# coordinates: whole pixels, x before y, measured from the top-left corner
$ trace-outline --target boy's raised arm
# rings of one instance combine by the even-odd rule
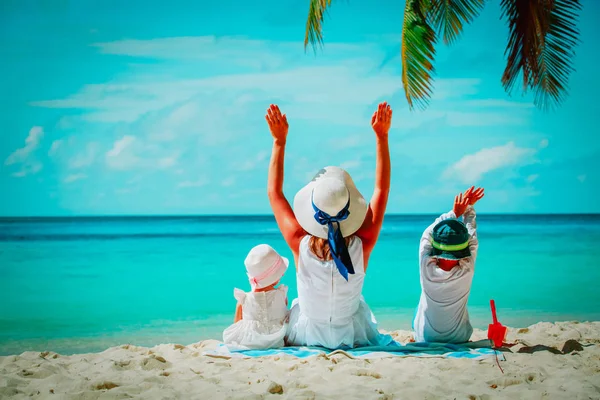
[[[463,220],[468,230],[470,237],[469,242],[469,246],[472,257],[475,259],[477,255],[478,248],[477,225],[476,218],[476,214],[474,206],[480,199],[484,197],[484,188],[479,188],[475,189],[472,186],[471,191],[469,198],[469,205],[466,209],[464,213]]]

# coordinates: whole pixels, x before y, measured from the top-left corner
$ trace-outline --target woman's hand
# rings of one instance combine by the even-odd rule
[[[284,144],[286,140],[289,127],[285,113],[282,115],[277,105],[271,104],[269,108],[267,109],[267,113],[265,117],[269,126],[270,131],[275,141],[279,143]]]
[[[372,127],[377,137],[381,139],[384,138],[385,140],[388,136],[388,132],[391,126],[392,116],[392,110],[390,106],[387,102],[383,102],[379,104],[377,111],[375,111],[372,117],[371,122]]]

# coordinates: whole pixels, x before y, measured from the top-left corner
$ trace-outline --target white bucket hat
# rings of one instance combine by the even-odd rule
[[[261,244],[251,249],[244,262],[250,283],[253,289],[260,289],[271,285],[280,280],[286,271],[289,265],[289,260],[279,255],[271,246],[265,244]]]
[[[328,235],[328,226],[320,224],[315,217],[316,211],[312,205],[331,216],[335,216],[349,204],[348,210],[349,214],[346,219],[339,222],[340,230],[343,237],[347,237],[355,233],[362,225],[367,214],[368,206],[365,200],[356,187],[349,174],[340,167],[329,166],[320,170],[317,174],[306,186],[299,190],[294,199],[294,213],[299,223],[305,231],[314,236],[326,239]]]

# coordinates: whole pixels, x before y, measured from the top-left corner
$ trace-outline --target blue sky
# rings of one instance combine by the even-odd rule
[[[289,199],[323,165],[340,165],[350,172],[367,198],[373,189],[375,143],[368,118],[379,101],[388,100],[395,110],[390,136],[393,174],[388,213],[435,213],[449,209],[455,193],[473,184],[485,186],[487,195],[479,211],[503,213],[600,212],[600,142],[598,128],[600,78],[597,73],[600,5],[586,0],[580,24],[582,43],[577,49],[576,72],[570,80],[570,98],[557,112],[545,113],[532,107],[532,96],[506,95],[500,84],[507,33],[496,1],[488,3],[483,14],[452,47],[439,46],[435,95],[426,111],[409,112],[400,81],[399,40],[404,2],[387,0],[336,2],[325,26],[326,43],[322,51],[305,53],[302,44],[307,10],[306,1],[263,1],[259,6],[241,1],[83,1],[73,2],[8,1],[0,6],[0,215],[193,214],[269,214],[266,180],[271,141],[263,115],[268,104],[278,103],[290,121],[285,189]]]

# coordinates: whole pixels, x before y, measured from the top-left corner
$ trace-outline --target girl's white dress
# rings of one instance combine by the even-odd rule
[[[223,340],[225,344],[252,349],[276,348],[284,346],[284,338],[286,330],[286,321],[288,316],[287,301],[287,286],[280,284],[277,288],[264,292],[245,292],[239,289],[234,289],[234,296],[242,308],[243,319],[225,329],[223,333]]]
[[[286,340],[286,344],[292,346],[321,346],[332,349],[336,348],[384,345],[392,344],[393,340],[391,336],[382,334],[377,330],[377,323],[374,316],[361,294],[365,275],[362,242],[359,237],[354,237],[349,244],[348,249],[356,274],[350,274],[348,282],[343,278],[337,269],[333,260],[323,261],[317,258],[309,249],[309,235],[302,239],[299,251],[297,276],[298,298],[292,304]]]

